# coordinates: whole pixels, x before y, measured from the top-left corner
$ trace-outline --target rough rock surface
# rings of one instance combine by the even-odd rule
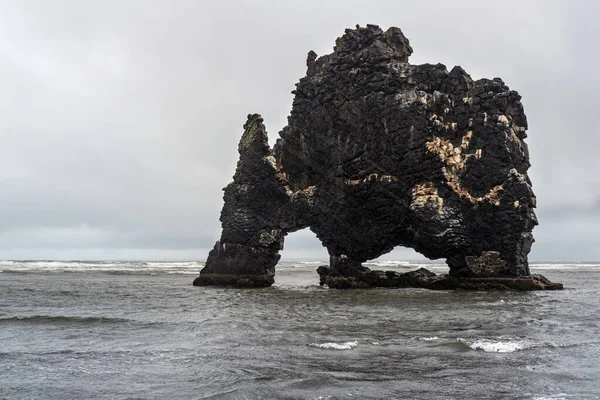
[[[488,282],[516,280],[512,288],[526,288],[529,281],[531,288],[549,288],[548,280],[530,277],[527,257],[533,241],[532,230],[537,223],[534,211],[536,201],[527,172],[530,165],[526,137],[527,121],[518,92],[509,89],[500,78],[473,80],[460,66],[449,71],[443,64],[410,65],[407,61],[413,50],[400,29],[394,27],[384,31],[374,24],[347,30],[337,41],[332,54],[319,57],[311,50],[307,59],[307,75],[297,83],[291,113],[273,149],[269,147],[262,117],[249,114],[239,146],[240,157],[233,182],[226,186],[221,220],[223,231],[194,285],[270,286],[286,233],[310,227],[330,253],[330,266],[320,268],[321,282],[331,287],[410,286],[437,288],[502,287]],[[446,259],[450,272],[444,279],[421,271],[413,277],[373,272],[361,264],[390,251],[396,246],[410,247],[431,259]],[[486,285],[474,284],[486,278]]]

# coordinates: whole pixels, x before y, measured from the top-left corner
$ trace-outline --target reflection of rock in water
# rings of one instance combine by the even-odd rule
[[[527,122],[518,93],[509,89],[499,78],[474,81],[461,67],[454,67],[449,73],[444,65],[409,65],[408,58],[412,52],[408,40],[397,27],[384,31],[375,25],[349,30],[337,40],[333,53],[320,57],[311,51],[307,59],[308,74],[298,82],[288,126],[284,127],[273,149],[269,147],[263,120],[258,114],[249,115],[238,148],[240,157],[234,179],[225,189],[221,239],[210,253],[206,264],[195,284],[206,285],[268,286],[273,283],[275,268],[286,233],[310,227],[330,253],[330,265],[319,269],[322,282],[334,287],[357,286],[420,286],[438,288],[477,286],[474,281],[459,285],[458,280],[468,278],[503,278],[505,287],[511,278],[530,276],[527,259],[533,239],[532,230],[537,223],[534,211],[535,199],[527,173],[530,163],[525,141]],[[386,253],[399,245],[413,248],[430,259],[446,258],[451,275],[440,285],[439,278],[423,272],[406,277],[372,272],[361,263]],[[515,283],[514,287],[532,289],[549,285],[529,278],[531,285]]]

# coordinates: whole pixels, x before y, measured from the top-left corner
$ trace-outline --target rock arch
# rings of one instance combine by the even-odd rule
[[[262,116],[249,114],[238,149],[240,156],[232,183],[225,188],[221,238],[210,253],[195,285],[270,286],[286,234],[309,227],[329,251],[330,265],[319,268],[322,283],[335,287],[370,286],[419,286],[435,288],[457,287],[466,279],[484,279],[488,282],[531,281],[527,258],[533,240],[532,231],[537,222],[534,210],[536,200],[527,173],[530,163],[525,141],[527,122],[518,92],[510,90],[500,78],[474,80],[459,66],[449,72],[444,65],[410,65],[407,60],[412,51],[408,40],[397,27],[384,32],[376,25],[347,30],[336,42],[333,53],[318,58],[314,52],[309,53],[307,74],[297,85],[291,113],[274,147],[270,149]],[[446,258],[451,276],[439,279],[423,273],[404,277],[369,271],[362,263],[391,251],[396,246],[410,247],[431,259]]]

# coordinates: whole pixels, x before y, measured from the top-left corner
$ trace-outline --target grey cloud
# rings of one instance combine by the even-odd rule
[[[600,57],[594,48],[600,29],[594,19],[600,7],[595,1],[508,1],[497,3],[474,1],[316,1],[294,2],[268,1],[141,1],[11,0],[0,3],[0,240],[0,258],[183,258],[203,259],[220,234],[218,217],[222,203],[222,189],[232,177],[237,159],[237,144],[246,115],[254,111],[264,115],[272,144],[287,120],[295,82],[305,73],[306,52],[328,53],[344,28],[367,23],[401,27],[415,48],[412,63],[443,63],[450,67],[460,64],[476,78],[500,76],[522,94],[530,124],[531,174],[539,205],[540,226],[533,232],[538,238],[532,256],[542,259],[554,232],[594,232],[595,218],[575,226],[553,210],[568,207],[585,216],[591,209],[600,183],[597,175],[598,121],[594,113]],[[302,240],[290,235],[284,253],[308,259],[324,254],[310,234]],[[555,244],[552,251],[567,255],[571,240],[566,233],[563,244]],[[409,257],[411,250],[398,250],[388,257]]]

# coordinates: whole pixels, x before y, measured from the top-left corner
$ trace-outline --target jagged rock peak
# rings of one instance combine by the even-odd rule
[[[256,146],[269,148],[267,132],[263,124],[263,117],[259,114],[248,114],[247,121],[243,126],[244,132],[240,140],[238,147],[238,152],[241,153],[251,147]]]
[[[394,61],[398,63],[406,63],[413,51],[408,39],[399,28],[393,27],[384,32],[379,26],[369,24],[365,27],[356,26],[356,29],[346,29],[345,34],[337,39],[333,53],[320,57],[312,50],[307,55],[307,77],[323,71],[324,67],[329,64],[336,64],[350,66],[357,69],[362,65],[378,63],[384,61]]]
[[[369,24],[365,27],[361,27],[357,24],[356,29],[346,29],[345,34],[336,40],[336,44],[334,48],[334,52],[339,55],[356,53],[360,56],[362,51],[369,49],[376,52],[385,53],[403,62],[407,62],[409,57],[413,51],[408,40],[399,28],[393,27],[384,32],[378,25],[373,25]]]

